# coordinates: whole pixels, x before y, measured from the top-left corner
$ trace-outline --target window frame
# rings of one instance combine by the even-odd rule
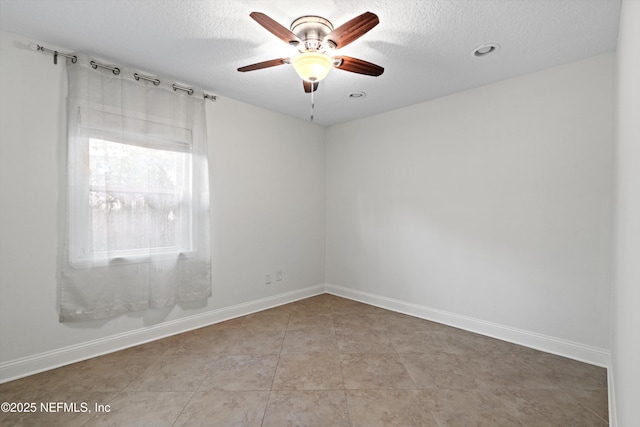
[[[81,126],[78,136],[68,147],[68,163],[76,167],[69,167],[68,176],[76,190],[69,197],[67,214],[69,222],[68,235],[69,246],[68,250],[69,264],[75,268],[86,268],[97,265],[118,264],[132,264],[149,262],[151,258],[160,259],[190,258],[195,252],[194,242],[193,179],[193,156],[191,140],[191,129],[180,129],[175,139],[164,134],[159,138],[132,131],[119,132],[103,128],[96,129],[89,126]],[[92,189],[90,181],[90,140],[99,140],[139,147],[185,153],[182,191],[179,192],[181,224],[179,228],[180,242],[176,246],[105,251],[93,251],[91,209],[89,200]],[[153,123],[162,126],[171,126],[164,123]]]

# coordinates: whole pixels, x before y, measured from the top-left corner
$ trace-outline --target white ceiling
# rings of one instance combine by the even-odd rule
[[[595,55],[615,51],[621,0],[225,0],[0,0],[0,29],[33,38],[34,42],[89,54],[98,58],[202,87],[211,92],[309,121],[311,102],[292,66],[286,65],[244,73],[236,72],[238,67],[270,59],[293,56],[295,50],[271,34],[248,16],[251,11],[263,12],[287,28],[294,19],[303,15],[320,15],[330,20],[336,27],[367,10],[379,15],[380,25],[338,52],[375,63],[386,68],[382,77],[371,77],[333,69],[315,93],[315,123],[331,125],[375,114]],[[497,43],[501,48],[493,54],[479,58],[472,55],[474,48],[486,43]],[[348,93],[361,90],[368,95],[360,99],[349,99]]]

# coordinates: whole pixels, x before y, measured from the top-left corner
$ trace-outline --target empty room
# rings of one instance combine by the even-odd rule
[[[0,0],[0,426],[17,426],[595,426],[634,427],[640,422],[640,114],[640,1],[634,0],[273,0]]]

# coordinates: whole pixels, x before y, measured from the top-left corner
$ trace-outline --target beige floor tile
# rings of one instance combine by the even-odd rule
[[[427,353],[433,351],[444,353],[464,355],[474,351],[474,348],[458,338],[455,338],[444,332],[436,331],[414,330],[416,331],[400,331],[388,332],[387,335],[392,344],[394,349],[399,353]]]
[[[353,427],[385,427],[390,426],[407,427],[411,426],[430,427],[439,427],[430,411],[431,403],[430,396],[419,390],[347,390],[346,395],[350,420]]]
[[[346,427],[350,426],[344,390],[330,391],[313,390],[315,391],[271,391],[262,427],[273,427],[302,426],[309,427]]]
[[[94,409],[97,404],[104,405],[108,404],[115,394],[110,392],[89,392],[85,391],[77,392],[66,389],[58,389],[39,393],[36,397],[29,398],[22,394],[8,394],[0,393],[0,402],[12,402],[29,403],[35,405],[29,407],[30,412],[18,412],[8,413],[0,412],[0,426],[35,426],[62,427],[81,426],[94,416]],[[58,404],[66,405],[66,407]]]
[[[172,426],[193,394],[189,392],[123,392],[116,396],[110,403],[110,412],[97,414],[84,425],[89,427],[98,426],[112,426],[117,427],[126,425],[163,427]]]
[[[609,418],[608,403],[608,389],[596,389],[594,390],[565,390],[573,399],[586,409],[592,412],[608,422]]]
[[[315,313],[311,313],[309,314],[295,312],[291,314],[287,327],[287,331],[298,331],[302,330],[304,331],[327,332],[334,332],[334,323],[333,316],[325,312]]]
[[[281,354],[279,360],[272,388],[274,390],[330,390],[343,389],[343,384],[340,360],[337,353],[291,353],[287,354]]]
[[[209,373],[200,386],[200,391],[219,390],[270,390],[272,385],[278,360],[278,355],[221,355],[213,357],[207,365],[207,369]]]
[[[319,313],[324,314],[330,312],[332,305],[332,300],[329,298],[327,298],[323,295],[317,296],[301,300],[290,304],[291,313],[294,314],[298,313],[303,314],[310,314]]]
[[[455,328],[450,328],[446,333],[448,344],[464,352],[473,353],[509,354],[516,350],[518,346],[510,343],[486,336]]]
[[[533,369],[542,375],[549,381],[561,388],[576,389],[590,389],[607,388],[607,370],[603,368],[562,357],[546,353],[539,352],[535,354],[528,354],[523,357],[524,362]]]
[[[398,354],[340,354],[340,357],[345,389],[415,389],[416,387],[400,358]]]
[[[199,355],[193,355],[185,356],[165,356],[147,368],[142,374],[132,381],[127,390],[136,391],[156,391],[193,392],[197,390],[208,373],[207,368],[207,357]]]
[[[389,332],[436,332],[449,333],[454,332],[458,329],[446,325],[411,316],[393,312],[393,316],[389,316],[384,320],[387,324],[386,330]]]
[[[36,374],[1,384],[0,385],[0,398],[2,402],[7,401],[13,401],[14,397],[24,399],[24,401],[31,401],[43,395],[52,393],[50,392],[55,389],[56,381],[61,376],[57,373],[64,369],[62,368],[58,368],[52,370]],[[76,364],[71,364],[63,371],[70,373],[70,367]]]
[[[208,327],[199,329],[182,334],[181,339],[177,344],[164,352],[162,356],[199,355],[207,355],[224,353],[229,342],[233,340],[237,335],[237,331],[240,327],[240,320],[235,320],[230,323],[226,322]]]
[[[227,391],[214,390],[210,391],[196,392],[174,425],[176,427],[209,426],[226,426],[260,427],[262,423],[269,394],[269,391]]]
[[[579,427],[605,426],[609,423],[581,405],[581,400],[576,396],[559,389],[553,390],[508,390],[515,400],[509,405],[517,414],[524,425],[546,426],[553,427],[558,426]]]
[[[333,314],[335,331],[347,331],[351,330],[366,331],[379,331],[384,332],[388,330],[389,325],[385,320],[392,317],[392,315],[358,314],[360,313],[348,313],[344,314]]]
[[[116,392],[122,390],[144,371],[148,365],[146,358],[135,356],[123,356],[118,353],[113,353],[107,355],[76,363],[42,373],[24,380],[19,380],[15,385],[7,384],[8,389],[16,386],[28,389],[31,392],[37,391],[46,392],[54,390],[67,390],[75,393],[94,392]]]
[[[91,418],[92,414],[80,413],[50,413],[42,412],[38,410],[38,412],[32,413],[17,412],[15,413],[0,413],[0,426],[5,427],[30,426],[65,427],[78,427],[82,426]]]
[[[520,345],[505,341],[495,339],[488,337],[481,337],[486,340],[484,346],[481,347],[487,352],[491,352],[495,354],[510,354],[516,356],[522,357],[528,354],[535,354],[542,353],[540,351]]]
[[[419,389],[436,389],[445,388],[474,389],[479,387],[476,377],[476,373],[469,364],[466,356],[436,352],[429,352],[427,353],[415,353],[401,354],[400,358],[414,382]]]
[[[287,329],[287,326],[289,321],[290,313],[284,311],[269,310],[256,313],[243,317],[241,323],[242,327],[249,328],[256,330],[270,330],[282,332]]]
[[[285,334],[285,330],[275,329],[257,329],[243,326],[242,328],[237,330],[234,335],[227,340],[223,352],[226,354],[245,355],[250,354],[279,354],[281,350]]]
[[[341,353],[394,353],[396,352],[391,340],[388,338],[387,333],[382,331],[355,329],[337,329],[335,334],[337,340],[338,348]]]
[[[331,300],[331,304],[330,309],[333,314],[374,314],[378,313],[381,309],[366,304],[351,300],[341,298],[337,297],[333,297]]]
[[[523,357],[510,354],[505,354],[499,355],[491,353],[464,356],[467,366],[481,388],[527,389],[532,389],[557,388],[557,385],[538,372],[530,368],[524,361]]]
[[[332,330],[304,329],[287,330],[282,347],[282,354],[286,353],[303,352],[307,353],[312,352],[329,352],[334,353],[338,351],[338,346],[335,334]]]
[[[521,421],[516,410],[506,404],[511,404],[513,397],[500,390],[475,390],[443,389],[433,391],[431,413],[440,425],[450,427],[471,427],[475,426],[490,427],[513,427],[522,425]]]
[[[118,352],[121,355],[145,357],[150,362],[161,357],[167,351],[180,345],[183,339],[183,334],[179,334],[173,336],[161,339],[144,344],[132,347]]]

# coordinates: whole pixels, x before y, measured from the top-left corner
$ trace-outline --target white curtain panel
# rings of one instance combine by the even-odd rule
[[[135,78],[135,70],[118,67],[119,73],[100,67],[92,67],[90,58],[79,54],[77,63],[67,62],[68,82],[68,134],[66,144],[66,177],[61,194],[65,195],[66,215],[60,256],[59,299],[60,320],[64,322],[103,319],[127,312],[168,307],[181,302],[204,300],[211,296],[211,273],[207,144],[203,91],[195,89],[191,93],[174,88],[174,82],[159,78],[159,83]]]

